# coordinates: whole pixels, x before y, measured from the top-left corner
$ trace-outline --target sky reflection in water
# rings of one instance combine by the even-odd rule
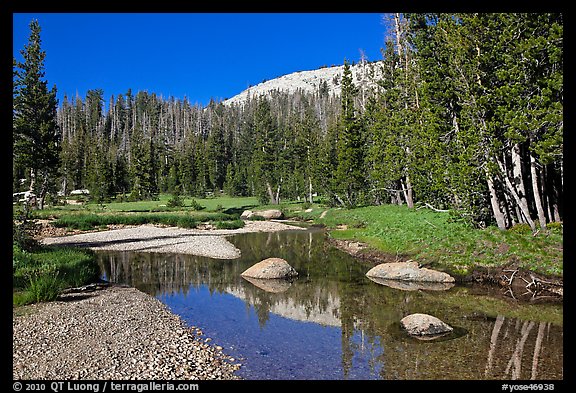
[[[405,291],[378,284],[363,275],[370,268],[328,245],[321,231],[244,234],[229,238],[242,252],[242,258],[229,261],[182,255],[131,253],[98,253],[104,275],[113,281],[127,283],[155,296],[191,325],[200,327],[206,336],[243,364],[239,376],[248,379],[563,379],[562,305],[508,305],[506,301],[475,294],[466,287],[458,286],[446,291]],[[268,292],[240,277],[240,273],[253,264],[268,257],[284,257],[299,273],[299,277],[277,293]],[[452,325],[458,334],[431,342],[417,340],[406,336],[399,330],[398,320],[414,312],[429,313]]]

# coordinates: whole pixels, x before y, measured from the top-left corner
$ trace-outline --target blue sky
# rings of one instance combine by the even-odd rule
[[[113,95],[124,94],[130,87],[134,93],[143,90],[166,97],[187,98],[193,103],[207,104],[211,98],[219,100],[231,97],[252,85],[292,72],[315,69],[323,65],[343,64],[345,58],[351,62],[360,60],[360,50],[364,51],[369,60],[380,60],[386,32],[382,14],[374,13],[158,13],[35,13],[13,13],[13,55],[21,61],[20,51],[28,41],[30,20],[38,19],[41,29],[42,49],[46,52],[45,69],[49,86],[56,84],[60,103],[65,93],[70,99],[78,94],[84,98],[88,89],[103,89],[106,102]]]

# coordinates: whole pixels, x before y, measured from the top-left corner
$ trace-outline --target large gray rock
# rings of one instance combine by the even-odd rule
[[[453,331],[453,328],[437,318],[427,314],[416,313],[404,317],[400,322],[402,326],[410,335],[419,336],[428,336],[445,334]]]
[[[283,259],[279,258],[269,258],[255,264],[241,273],[241,276],[250,277],[260,279],[267,279],[290,278],[298,275],[297,271]]]
[[[369,278],[375,277],[379,278],[395,280],[422,281],[423,282],[441,282],[448,283],[456,281],[453,277],[446,273],[419,267],[417,262],[409,261],[411,262],[405,262],[383,263],[376,266],[369,270],[366,274]]]
[[[280,210],[276,209],[270,209],[268,210],[256,211],[252,214],[255,215],[260,216],[266,219],[279,219],[283,218],[283,214]]]

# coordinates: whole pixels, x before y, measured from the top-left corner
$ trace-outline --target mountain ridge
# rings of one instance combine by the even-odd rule
[[[335,96],[340,96],[341,92],[341,81],[344,68],[344,64],[339,66],[323,67],[313,70],[298,71],[283,75],[279,77],[264,81],[245,90],[230,98],[223,100],[222,103],[227,106],[242,105],[250,98],[254,98],[262,96],[270,96],[274,91],[289,93],[294,93],[299,90],[308,93],[323,93]],[[382,61],[377,61],[373,62],[363,62],[352,65],[350,67],[354,84],[361,89],[370,88],[376,88],[378,85],[376,81],[381,77],[382,73],[381,65]]]

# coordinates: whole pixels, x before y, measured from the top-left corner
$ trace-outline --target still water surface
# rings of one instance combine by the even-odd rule
[[[329,245],[322,231],[312,229],[307,231],[241,234],[228,237],[242,252],[242,257],[232,260],[220,260],[187,255],[124,252],[98,252],[103,278],[113,282],[126,283],[156,297],[191,325],[198,327],[228,354],[243,363],[238,375],[246,379],[476,379],[535,379],[540,380],[563,379],[563,305],[543,304],[523,304],[478,293],[473,287],[456,286],[446,291],[423,290],[409,291],[396,289],[373,282],[364,275],[370,267]],[[452,335],[433,341],[423,341],[406,336],[399,327],[400,318],[415,312],[432,314],[456,328]],[[248,281],[239,275],[254,263],[269,257],[285,258],[300,274],[294,281]]]

